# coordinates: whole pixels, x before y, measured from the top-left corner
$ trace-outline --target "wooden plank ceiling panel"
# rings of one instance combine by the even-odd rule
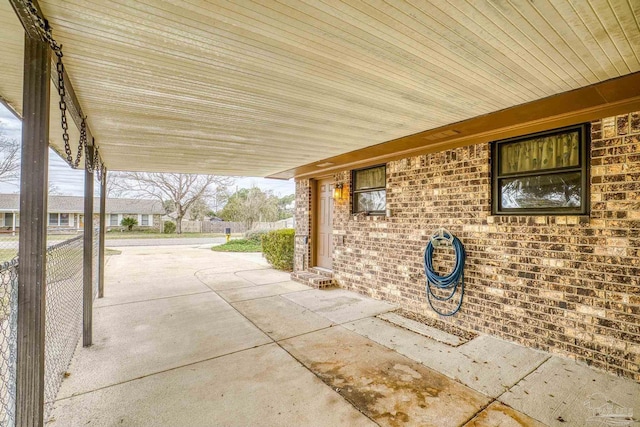
[[[16,112],[21,113],[22,107],[23,67],[23,51],[24,37],[22,27],[9,2],[5,1],[0,3],[0,58],[2,58],[2,67],[0,75],[0,100]]]
[[[2,58],[2,66],[0,76],[0,101],[16,115],[21,116],[22,112],[23,65],[24,33],[20,22],[14,12],[10,2],[0,2],[0,58]],[[51,82],[50,117],[50,140],[54,149],[60,153],[64,153],[59,105],[59,100],[56,87]],[[75,158],[79,139],[79,131],[69,115],[68,120],[69,127],[68,131],[74,158]],[[0,123],[0,133],[3,127]]]
[[[242,0],[41,0],[41,6],[64,48],[66,65],[81,103],[108,167],[113,170],[175,171],[237,175],[271,175],[342,154],[505,109],[640,71],[638,5],[636,0],[535,1],[525,2],[454,0]],[[17,77],[0,77],[0,95],[16,97],[6,84]],[[0,24],[10,18],[2,7]]]

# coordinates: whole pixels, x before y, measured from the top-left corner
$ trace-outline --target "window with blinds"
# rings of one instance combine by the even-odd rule
[[[353,213],[365,213],[375,215],[380,215],[385,213],[386,207],[386,166],[382,165],[364,169],[356,170],[352,171],[352,187]]]
[[[586,214],[588,209],[588,167],[587,155],[589,132],[589,124],[574,126],[496,142],[493,146],[493,214]]]

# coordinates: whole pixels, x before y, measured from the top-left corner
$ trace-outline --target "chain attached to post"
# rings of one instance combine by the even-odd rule
[[[95,174],[98,181],[101,182],[103,177],[105,167],[100,155],[98,147],[94,147],[93,157],[89,160],[88,145],[85,145],[85,156],[87,160],[85,163],[86,170]]]
[[[62,60],[63,56],[62,47],[53,37],[51,28],[47,20],[42,17],[32,0],[23,0],[33,20],[37,25],[36,27],[42,41],[48,44],[57,58],[56,65],[58,87],[58,94],[60,98],[59,107],[61,114],[61,120],[62,136],[66,158],[66,162],[74,169],[78,168],[81,160],[83,149],[85,152],[85,166],[88,171],[92,172],[96,171],[97,178],[101,181],[102,172],[105,167],[96,147],[95,147],[93,159],[89,159],[86,153],[88,149],[86,122],[86,117],[82,117],[80,129],[80,136],[76,156],[74,161],[70,145],[70,139],[68,131],[67,108],[66,102],[65,73],[64,65]]]

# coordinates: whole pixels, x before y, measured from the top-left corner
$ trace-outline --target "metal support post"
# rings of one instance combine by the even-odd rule
[[[106,183],[108,179],[106,167],[103,171],[101,183],[100,214],[99,244],[99,285],[98,298],[104,298],[104,278],[105,256],[106,221],[106,211],[107,187]]]
[[[93,297],[93,205],[94,181],[93,172],[85,167],[84,215],[84,230],[83,269],[83,346],[87,347],[92,345],[92,319]],[[90,144],[87,148],[87,153],[86,162],[91,162],[93,158],[94,146]]]
[[[44,405],[46,264],[47,201],[48,179],[49,100],[50,94],[50,46],[37,39],[32,39],[26,34],[24,48],[23,114],[20,192],[20,207],[21,229],[19,235],[19,253],[17,342],[16,427],[34,427],[43,425]]]

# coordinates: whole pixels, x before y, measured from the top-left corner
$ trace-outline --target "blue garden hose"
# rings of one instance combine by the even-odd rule
[[[459,311],[462,304],[464,293],[464,266],[466,257],[463,245],[459,239],[451,234],[445,232],[440,235],[432,237],[425,249],[424,256],[424,267],[427,280],[426,284],[427,296],[428,301],[432,309],[438,314],[442,316],[451,316],[455,314]],[[455,265],[451,273],[445,276],[440,276],[437,272],[433,270],[433,256],[434,248],[439,242],[444,240],[451,243],[454,249],[456,258]],[[451,300],[456,293],[459,287],[460,294],[458,303],[454,310],[449,312],[442,312],[434,307],[432,299],[439,301],[446,301]],[[437,289],[451,291],[446,297],[440,297],[434,293],[432,286]]]

